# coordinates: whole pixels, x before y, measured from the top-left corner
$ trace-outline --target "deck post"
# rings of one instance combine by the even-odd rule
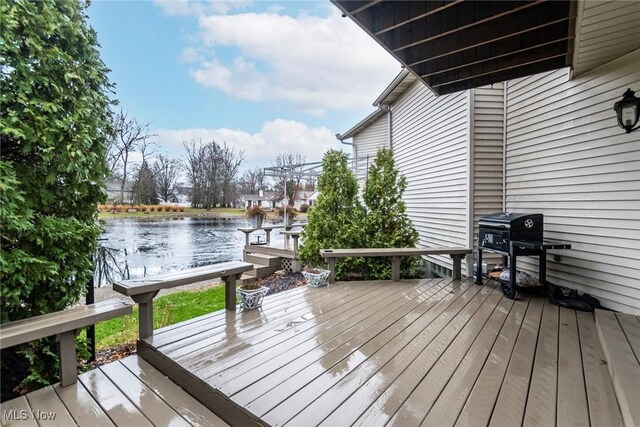
[[[60,334],[56,337],[59,342],[60,370],[60,386],[65,387],[77,382],[77,369],[76,346],[75,338],[76,334],[76,330],[71,330]]]
[[[401,257],[399,256],[392,256],[392,273],[391,277],[392,281],[399,281],[400,279],[400,269]]]
[[[453,265],[452,276],[453,280],[461,280],[461,262],[464,256],[462,255],[456,254],[452,254],[450,255],[453,260]]]
[[[270,228],[264,228],[264,230],[266,234],[266,244],[269,245],[270,245],[270,237],[272,229]]]
[[[328,269],[330,270],[330,274],[328,278],[328,282],[331,283],[335,283],[335,269],[336,259],[332,257],[328,258],[327,259]]]
[[[154,291],[132,296],[132,298],[139,306],[139,339],[149,338],[149,337],[153,336],[153,299],[158,293],[158,291]]]
[[[234,275],[228,276],[223,276],[222,279],[225,283],[225,306],[226,310],[232,311],[236,311],[236,281],[240,275]]]

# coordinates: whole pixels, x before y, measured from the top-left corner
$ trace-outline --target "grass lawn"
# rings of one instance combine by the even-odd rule
[[[244,217],[245,209],[227,208],[216,208],[207,210],[205,209],[185,208],[184,212],[168,212],[164,211],[130,212],[119,212],[115,213],[109,212],[99,212],[99,218],[103,219],[126,218],[147,218],[151,217],[155,218],[170,217],[201,216],[210,216],[214,217],[222,215],[227,216],[233,216]]]
[[[154,329],[173,324],[219,310],[224,309],[224,303],[225,291],[224,286],[220,285],[200,291],[184,291],[162,296],[154,300]],[[135,341],[138,336],[138,309],[136,305],[132,314],[96,324],[96,349],[122,344]]]

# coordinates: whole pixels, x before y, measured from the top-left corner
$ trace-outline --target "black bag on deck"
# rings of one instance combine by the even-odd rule
[[[552,303],[558,306],[588,312],[594,312],[595,309],[601,308],[601,306],[598,299],[586,293],[578,292],[577,290],[550,284],[547,285],[548,292],[548,297]]]

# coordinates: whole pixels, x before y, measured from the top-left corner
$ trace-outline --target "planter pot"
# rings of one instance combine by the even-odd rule
[[[259,215],[252,215],[251,218],[251,223],[253,228],[261,228],[262,226],[263,221],[263,217]]]
[[[318,273],[315,273],[304,271],[301,272],[307,281],[308,285],[313,287],[317,287],[326,286],[328,278],[330,274],[330,270],[318,270]]]
[[[237,289],[236,292],[240,300],[240,308],[245,309],[253,309],[261,307],[264,297],[270,288],[262,286],[260,289],[247,290],[240,288]]]

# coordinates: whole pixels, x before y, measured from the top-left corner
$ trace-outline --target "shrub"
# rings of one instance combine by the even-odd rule
[[[406,179],[396,171],[392,151],[383,147],[378,152],[374,161],[369,169],[365,187],[363,193],[365,212],[363,227],[366,238],[365,245],[370,248],[390,248],[415,247],[418,241],[418,235],[406,213],[405,205],[402,196],[406,188]],[[380,279],[389,279],[391,275],[391,259],[384,258],[365,258],[367,278]],[[401,272],[404,277],[417,276],[420,268],[419,263],[420,257],[403,257],[401,265]]]
[[[179,207],[179,211],[182,212],[186,211],[185,210],[184,207]]]
[[[302,204],[300,207],[300,212],[303,213],[307,213],[308,209],[309,209],[309,205],[305,204]]]
[[[141,212],[146,212],[148,208],[146,206],[142,206],[139,208]]]
[[[150,206],[149,209],[150,212],[154,212],[156,209],[156,207],[154,206]]]
[[[172,212],[176,212],[178,211],[178,207],[176,206],[171,206],[171,210]]]
[[[106,199],[102,178],[107,174],[106,155],[106,140],[110,115],[108,94],[111,86],[107,77],[107,69],[100,59],[96,33],[87,26],[86,2],[45,0],[36,2],[17,0],[0,2],[2,21],[2,62],[0,76],[0,135],[2,150],[0,165],[0,233],[1,319],[3,323],[61,310],[76,304],[93,272],[92,259],[100,232],[96,219],[96,205]],[[22,390],[56,382],[58,363],[54,338],[1,350],[3,396],[22,382]]]
[[[166,212],[170,212],[171,210],[171,206],[167,205],[164,206],[164,211]]]
[[[336,150],[329,150],[324,156],[322,162],[323,171],[318,180],[318,189],[320,193],[317,203],[308,215],[308,223],[302,234],[303,241],[299,251],[301,260],[305,265],[318,266],[326,264],[318,251],[324,248],[352,248],[363,247],[364,239],[362,225],[363,209],[358,199],[358,187],[356,179],[348,167],[347,156],[344,152]],[[362,264],[362,258],[347,258],[338,260],[336,264],[336,274],[339,278],[346,273],[359,271]]]

